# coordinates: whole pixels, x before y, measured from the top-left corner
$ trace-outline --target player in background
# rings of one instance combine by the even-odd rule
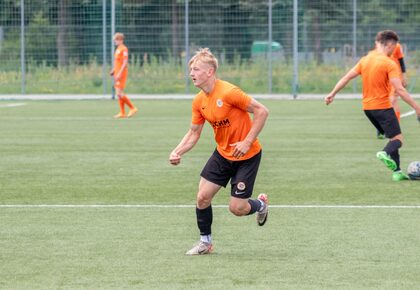
[[[400,77],[402,84],[405,88],[407,87],[406,68],[405,64],[403,51],[401,46],[399,42],[397,44],[394,51],[391,56],[391,59],[395,61],[399,69],[400,75]],[[397,118],[400,122],[400,108],[398,100],[398,96],[396,93],[394,88],[392,88],[392,92],[390,97],[391,99],[391,103],[397,116]],[[378,129],[377,131],[377,138],[380,139],[384,139],[385,137]]]
[[[213,248],[211,230],[213,215],[211,202],[221,187],[225,187],[231,180],[231,195],[229,203],[229,210],[236,216],[250,215],[256,213],[258,225],[263,226],[267,220],[268,210],[268,198],[266,194],[260,194],[257,199],[251,199],[254,185],[262,154],[261,147],[257,137],[263,128],[269,112],[266,107],[246,94],[239,88],[227,82],[217,79],[216,74],[218,66],[218,61],[207,47],[197,51],[189,62],[190,76],[195,86],[201,89],[192,102],[192,120],[189,130],[174,150],[170,153],[169,162],[173,165],[178,165],[181,161],[181,157],[187,152],[192,149],[199,139],[206,120],[213,128],[217,147],[202,170],[196,201],[196,213],[197,223],[200,233],[200,241],[190,250],[185,254],[190,255],[209,254]],[[253,114],[252,121],[249,113]]]
[[[115,51],[114,58],[114,67],[110,73],[110,75],[114,77],[114,85],[116,92],[119,101],[120,111],[114,118],[122,118],[131,117],[135,115],[138,110],[132,103],[129,98],[125,95],[124,90],[128,74],[128,48],[124,44],[124,35],[121,33],[115,33],[114,38],[114,42],[117,47]],[[130,108],[127,116],[125,110],[125,104]]]
[[[396,94],[400,96],[403,100],[415,110],[420,122],[420,107],[409,94],[404,87],[400,78],[400,72],[397,65],[390,57],[394,50],[399,40],[398,36],[394,31],[388,30],[378,32],[375,43],[375,50],[371,51],[368,55],[364,57],[349,71],[340,79],[332,91],[325,99],[327,105],[332,103],[337,93],[347,85],[349,81],[361,75],[363,86],[363,97],[362,102],[364,112],[373,125],[390,140],[383,149],[376,154],[377,158],[393,171],[392,180],[397,181],[408,179],[407,175],[401,171],[399,149],[402,146],[403,138],[397,117],[391,103],[390,98],[392,87],[394,87]]]

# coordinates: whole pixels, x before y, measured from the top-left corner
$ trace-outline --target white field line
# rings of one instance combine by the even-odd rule
[[[0,208],[47,208],[51,209],[70,208],[195,208],[195,205],[175,205],[141,204],[116,204],[112,205],[100,204],[31,204],[0,204]],[[275,208],[308,209],[420,209],[420,205],[270,205],[271,209]],[[213,205],[212,208],[227,208],[227,205]]]
[[[411,111],[410,111],[406,113],[400,115],[401,118],[407,117],[415,114],[415,111],[413,110]]]
[[[9,104],[2,104],[1,103],[0,108],[2,107],[6,108],[13,107],[23,106],[27,104],[25,103],[13,103]]]

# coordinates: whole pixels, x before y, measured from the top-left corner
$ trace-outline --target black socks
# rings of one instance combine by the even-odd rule
[[[399,171],[400,169],[400,160],[399,149],[402,145],[402,143],[400,140],[396,139],[396,140],[389,141],[383,150],[384,151],[395,161],[397,165],[397,169],[394,171]]]
[[[210,235],[211,233],[211,227],[213,219],[212,208],[211,204],[210,206],[204,209],[200,209],[196,208],[197,224],[200,231],[200,235]]]
[[[253,214],[258,211],[261,207],[261,204],[260,200],[256,199],[249,199],[248,202],[249,203],[251,207],[250,212],[246,215],[250,215]]]

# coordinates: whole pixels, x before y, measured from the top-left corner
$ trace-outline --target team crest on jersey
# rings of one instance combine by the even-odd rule
[[[223,105],[223,101],[221,99],[217,99],[216,103],[218,107],[222,107]]]
[[[239,182],[237,185],[238,190],[242,190],[241,191],[245,190],[246,186],[244,182]]]

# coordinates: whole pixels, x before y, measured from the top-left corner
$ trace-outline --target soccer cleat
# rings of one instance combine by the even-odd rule
[[[129,112],[127,116],[129,118],[135,115],[138,111],[138,110],[135,106],[134,108],[129,110]]]
[[[383,140],[384,138],[385,140],[385,136],[382,134],[378,132],[377,133],[377,139]]]
[[[121,113],[117,113],[119,114],[114,115],[114,118],[117,119],[126,118],[126,115]]]
[[[268,198],[267,194],[261,193],[260,195],[259,193],[258,199],[263,202],[263,208],[259,211],[256,214],[257,225],[262,226],[266,223],[268,215]]]
[[[385,151],[379,151],[378,153],[377,151],[376,157],[386,165],[390,170],[394,171],[397,167],[397,166],[396,162],[392,159],[390,157]]]
[[[192,256],[193,255],[201,255],[210,254],[213,250],[213,245],[210,243],[206,243],[202,241],[199,241],[195,246],[188,251],[187,250],[186,255]]]
[[[392,178],[393,181],[397,181],[408,180],[409,178],[406,174],[401,171],[397,171],[393,173]]]

